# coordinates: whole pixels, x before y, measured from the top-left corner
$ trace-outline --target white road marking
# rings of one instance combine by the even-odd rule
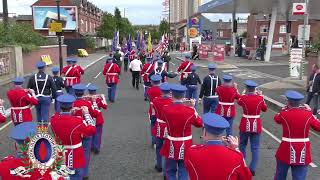
[[[100,71],[94,78],[97,79],[101,73]]]
[[[105,55],[100,58],[92,62],[85,67],[85,69],[86,69],[94,64],[99,61],[106,57],[108,55]]]
[[[92,83],[88,83],[86,87],[89,87],[91,84]]]
[[[177,65],[175,63],[171,62],[170,63],[170,64],[175,65]]]
[[[0,128],[0,132],[1,131],[11,124],[13,122],[11,120],[8,122]]]

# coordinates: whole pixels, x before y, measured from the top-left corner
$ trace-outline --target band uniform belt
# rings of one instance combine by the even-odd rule
[[[34,97],[50,97],[52,96],[48,95],[39,94]]]
[[[118,73],[105,73],[108,75],[118,75]]]
[[[12,110],[20,110],[29,109],[30,108],[29,104],[28,106],[20,107],[11,107]]]
[[[207,98],[218,98],[218,96],[204,96]]]
[[[234,102],[230,103],[224,102],[220,102],[219,100],[219,104],[222,105],[229,106],[234,105]]]
[[[243,114],[243,117],[246,118],[250,118],[255,119],[260,118],[260,115],[247,115]]]
[[[289,142],[309,142],[309,138],[290,138],[282,137],[282,141]]]
[[[160,123],[166,123],[166,122],[162,120],[157,118],[157,122]]]
[[[76,79],[78,77],[64,77],[67,79]]]
[[[73,150],[71,149],[76,149],[82,147],[82,142],[79,143],[74,145],[64,145],[64,148],[66,149]]]
[[[171,141],[182,141],[191,140],[192,139],[192,135],[184,137],[173,137],[168,135],[167,138],[168,139]]]
[[[56,91],[57,93],[64,92],[62,90],[58,90]]]

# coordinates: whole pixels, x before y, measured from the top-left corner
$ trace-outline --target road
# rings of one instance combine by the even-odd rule
[[[118,94],[116,103],[110,104],[108,111],[104,114],[105,118],[105,123],[103,133],[103,145],[100,155],[91,155],[91,171],[90,178],[97,180],[138,180],[152,180],[162,179],[162,173],[156,173],[154,169],[155,159],[155,151],[151,147],[149,127],[149,122],[147,118],[147,104],[143,99],[143,95],[142,84],[139,92],[131,86],[131,74],[123,72],[121,76],[120,83],[118,87]],[[273,179],[276,165],[274,155],[279,144],[274,138],[281,138],[281,127],[273,122],[273,117],[276,112],[270,110],[262,115],[264,128],[270,133],[263,132],[261,145],[260,160],[257,172],[256,180],[268,180]],[[97,85],[99,89],[99,93],[106,93],[106,88],[104,78],[100,73],[105,62],[100,60],[99,62],[88,68],[83,79],[84,83],[92,83]],[[8,134],[13,125],[8,126],[0,131],[0,146],[1,158],[8,155],[13,152],[14,148],[13,142],[8,138]],[[317,151],[320,147],[319,137],[315,135],[311,134],[312,149],[313,161],[315,165],[320,166],[320,158]],[[310,167],[309,170],[308,180],[314,180],[319,179],[320,173],[319,168]],[[238,136],[238,126],[241,112],[238,107],[234,125],[234,134]],[[194,129],[194,143],[202,143],[199,137],[201,133],[201,129]],[[201,68],[197,71],[202,78],[207,72],[207,68]],[[273,79],[260,77],[255,79],[259,82],[271,81]],[[240,91],[244,87],[240,84],[245,78],[236,77],[236,80],[240,86]],[[171,64],[171,69],[176,69],[180,61],[172,60],[175,65]],[[227,68],[218,70],[218,73],[221,77],[223,70],[231,70]],[[171,82],[178,82],[176,78],[171,80]],[[203,111],[200,107],[199,113]],[[249,160],[251,155],[248,155]]]

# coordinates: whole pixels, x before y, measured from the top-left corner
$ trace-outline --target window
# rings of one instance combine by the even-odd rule
[[[266,25],[261,25],[260,28],[260,33],[268,33],[268,26]]]
[[[85,21],[85,25],[86,29],[85,27],[85,32],[89,31],[88,30],[88,25],[87,21]]]
[[[279,33],[281,33],[282,34],[287,32],[287,30],[286,25],[281,25],[280,28]]]
[[[283,37],[279,37],[279,41],[277,42],[282,43],[284,42],[284,38]]]
[[[89,32],[93,31],[92,30],[92,23],[90,21],[89,26]]]
[[[223,31],[221,29],[219,32],[219,37],[223,37],[224,35],[223,36]]]

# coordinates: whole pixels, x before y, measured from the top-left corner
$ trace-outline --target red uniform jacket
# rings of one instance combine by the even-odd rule
[[[129,59],[130,61],[134,60],[134,59],[136,52],[133,50],[131,50],[129,55]]]
[[[96,126],[102,125],[104,124],[104,120],[103,115],[101,111],[101,109],[105,109],[106,111],[108,104],[107,106],[106,102],[102,102],[104,101],[100,98],[96,98],[94,102],[94,100],[91,96],[89,100],[91,102],[93,106],[92,106],[94,110],[98,111],[97,117],[96,120]]]
[[[141,74],[145,83],[148,82],[150,82],[149,78],[149,74],[153,71],[154,67],[154,65],[152,64],[144,64],[143,68],[142,69]]]
[[[159,86],[153,86],[151,87],[147,90],[147,94],[149,98],[149,116],[155,115],[155,112],[153,110],[153,101],[156,97],[160,97],[161,95],[161,90]]]
[[[242,107],[243,111],[243,117],[241,118],[240,125],[240,132],[244,132],[261,133],[262,129],[262,124],[260,116],[261,111],[266,112],[267,110],[267,106],[264,100],[263,96],[258,95],[254,94],[248,94],[246,95],[242,95],[239,99],[238,104]]]
[[[62,70],[61,74],[65,76],[65,86],[72,86],[76,84],[78,84],[78,82],[81,77],[81,75],[78,69],[78,68],[75,67],[71,65],[67,65],[69,66],[64,67]]]
[[[6,121],[5,110],[3,106],[0,106],[0,123],[4,123]]]
[[[181,81],[182,81],[186,79],[191,72],[191,68],[193,64],[192,62],[188,61],[184,61],[184,63],[183,61],[179,67],[178,67],[177,71],[180,72],[181,72],[180,82]]]
[[[118,84],[119,80],[119,74],[121,71],[118,65],[114,63],[108,63],[104,65],[103,75],[106,75],[106,83],[113,83]]]
[[[63,145],[66,150],[65,156],[66,158],[66,163],[67,167],[72,168],[81,168],[85,166],[85,156],[84,151],[82,145],[82,138],[85,137],[94,135],[96,131],[96,128],[87,124],[85,120],[81,117],[76,117],[69,115],[59,114],[57,113],[51,117],[51,128],[56,137],[60,140],[61,145]]]
[[[216,88],[216,90],[217,94],[219,98],[219,103],[216,110],[216,114],[218,114],[224,117],[231,118],[235,117],[235,114],[236,112],[234,103],[235,99],[239,99],[240,95],[237,89],[233,87],[227,87],[222,85]]]
[[[79,71],[80,75],[77,79],[76,81],[76,85],[77,84],[81,83],[81,75],[85,74],[84,73],[84,69],[80,66],[78,65],[74,65],[74,69],[75,68]]]
[[[184,162],[188,172],[190,180],[251,180],[252,176],[250,170],[246,166],[243,157],[241,153],[227,147],[219,145],[194,145],[186,150]]]
[[[80,108],[84,106],[89,108],[88,109],[88,110],[91,117],[95,119],[98,117],[99,113],[98,111],[94,109],[92,103],[90,101],[80,98],[78,99],[73,103],[73,107],[77,107]],[[82,110],[78,110],[73,113],[74,116],[78,116],[84,118],[84,114],[83,114]]]
[[[167,158],[177,160],[183,160],[184,158],[185,149],[189,148],[192,144],[192,137],[191,126],[193,125],[197,127],[202,127],[202,121],[201,117],[197,114],[196,110],[192,107],[187,106],[183,104],[173,104],[163,107],[163,114],[164,118],[163,121],[167,123],[168,135],[164,142],[163,146],[161,150],[161,155]]]
[[[32,120],[31,105],[36,105],[38,104],[38,100],[34,97],[31,96],[27,90],[20,88],[16,88],[8,91],[7,94],[8,99],[11,105],[11,119],[13,123],[31,122]]]
[[[275,122],[282,125],[283,129],[282,141],[278,149],[276,154],[276,158],[284,163],[291,165],[308,165],[311,161],[311,148],[309,138],[308,138],[310,127],[317,131],[320,131],[320,122],[313,116],[312,112],[304,107],[300,107],[294,108],[285,107],[277,114],[276,114],[274,118]]]
[[[153,109],[154,109],[157,120],[154,127],[153,127],[152,131],[152,135],[154,136],[162,139],[167,137],[167,128],[166,123],[162,120],[164,119],[163,112],[163,107],[167,106],[168,105],[172,104],[172,99],[170,98],[158,97],[160,98],[155,98],[153,101]]]

